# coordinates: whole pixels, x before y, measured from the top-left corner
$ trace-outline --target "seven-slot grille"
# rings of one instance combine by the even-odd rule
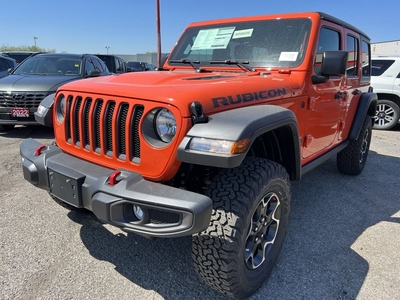
[[[139,125],[144,109],[143,105],[137,105],[125,102],[119,102],[112,100],[105,100],[101,98],[94,99],[89,97],[85,98],[79,96],[74,98],[70,95],[67,100],[67,113],[65,123],[67,142],[94,152],[103,154],[111,157],[114,156],[122,160],[129,160],[136,163],[140,163],[140,148]]]
[[[0,91],[0,107],[6,107],[13,108],[17,107],[30,108],[34,108],[38,107],[40,103],[49,93],[47,92],[10,92]]]

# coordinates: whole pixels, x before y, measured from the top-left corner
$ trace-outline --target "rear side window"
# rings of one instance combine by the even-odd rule
[[[359,54],[358,45],[358,39],[352,36],[348,35],[347,34],[346,41],[346,49],[349,53],[347,67],[346,73],[349,77],[358,75],[358,52]]]
[[[362,72],[362,78],[361,80],[366,82],[370,80],[371,72],[371,54],[370,43],[365,40],[362,40],[361,46],[361,50]]]
[[[372,60],[372,76],[379,76],[383,74],[395,61],[393,60],[374,60],[376,59]]]

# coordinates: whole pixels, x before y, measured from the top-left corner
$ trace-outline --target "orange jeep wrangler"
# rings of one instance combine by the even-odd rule
[[[288,225],[291,198],[290,183],[335,155],[339,172],[356,175],[362,171],[367,160],[377,99],[370,86],[371,64],[370,40],[366,34],[349,24],[324,13],[309,12],[235,18],[192,23],[184,31],[162,67],[155,71],[114,75],[69,83],[59,88],[56,94],[45,99],[36,113],[36,120],[54,128],[55,144],[45,146],[29,138],[20,145],[24,178],[37,187],[46,190],[56,202],[69,209],[77,211],[90,210],[101,221],[149,238],[167,238],[191,235],[194,266],[200,277],[214,289],[233,298],[242,299],[255,292],[271,272],[281,250]]]

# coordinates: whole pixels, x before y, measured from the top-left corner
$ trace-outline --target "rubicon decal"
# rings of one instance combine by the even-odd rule
[[[286,95],[287,93],[286,88],[276,89],[264,90],[256,92],[248,93],[238,94],[234,96],[231,95],[212,98],[212,100],[214,107],[226,106],[238,104],[246,102],[250,102],[260,100],[278,97]]]

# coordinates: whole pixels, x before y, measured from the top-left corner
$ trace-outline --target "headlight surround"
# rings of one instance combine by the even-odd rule
[[[176,134],[177,130],[177,123],[175,118],[173,114],[170,110],[164,108],[155,113],[154,123],[155,131],[159,139],[166,143],[170,143],[174,138]]]
[[[56,118],[58,123],[61,124],[63,123],[65,118],[65,114],[66,110],[65,111],[66,105],[66,99],[63,94],[57,99],[56,106]]]

